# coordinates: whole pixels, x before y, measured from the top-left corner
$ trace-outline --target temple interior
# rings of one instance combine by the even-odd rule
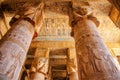
[[[120,0],[0,0],[0,58],[0,80],[120,80],[120,49]]]

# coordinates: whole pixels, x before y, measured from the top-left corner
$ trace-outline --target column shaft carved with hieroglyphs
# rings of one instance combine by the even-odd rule
[[[71,23],[72,29],[72,35],[74,36],[76,48],[77,56],[78,70],[79,80],[119,80],[120,78],[120,73],[118,67],[116,67],[114,59],[111,57],[110,53],[107,48],[100,35],[98,31],[97,30],[97,26],[99,25],[99,21],[97,21],[96,17],[93,16],[92,9],[90,8],[88,3],[81,3],[79,7],[75,7],[73,10],[73,19]]]
[[[26,5],[27,3],[25,4],[26,6],[22,9],[21,10],[23,11],[18,11],[14,17],[12,19],[10,23],[11,27],[11,28],[3,38],[1,39],[0,44],[0,77],[8,78],[8,80],[18,80],[19,75],[24,62],[26,57],[27,52],[31,42],[33,36],[35,32],[35,30],[38,24],[38,21],[41,21],[42,15],[42,8],[40,8],[44,5],[41,3],[36,6],[32,5]]]

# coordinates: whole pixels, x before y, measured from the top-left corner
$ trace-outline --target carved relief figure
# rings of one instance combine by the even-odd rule
[[[11,28],[3,38],[4,39],[0,41],[1,42],[0,45],[0,73],[4,75],[10,79],[11,80],[18,80],[19,74],[21,69],[27,53],[27,51],[31,42],[34,31],[34,28],[36,31],[36,27],[39,23],[38,21],[42,20],[41,19],[42,11],[41,13],[41,8],[42,4],[38,4],[37,6],[33,6],[29,5],[25,6],[25,7],[24,9],[22,5],[22,9],[18,11],[14,17],[12,19],[10,23],[11,24]],[[20,11],[23,10],[25,11]]]
[[[84,16],[88,17],[86,16],[93,14],[92,8],[87,6],[80,6],[82,7],[78,7],[73,10],[76,10],[72,13],[75,15],[81,17],[86,17]]]
[[[78,68],[79,79],[82,80],[104,80],[119,80],[120,76],[120,73],[118,69],[114,63],[114,61],[110,55],[110,54],[101,37],[96,28],[99,24],[99,21],[94,17],[92,13],[93,13],[91,7],[90,9],[88,4],[88,6],[83,6],[85,5],[78,7],[74,9],[73,13],[72,30],[74,34],[73,36],[74,36],[76,43],[77,56]]]
[[[11,66],[9,70],[9,71],[6,72],[6,75],[8,75],[10,79],[14,79],[12,78],[17,74],[13,74],[16,73],[17,69],[18,68],[20,68],[18,67],[22,65],[21,60],[21,55],[20,54],[22,53],[19,53],[19,54],[15,56],[16,55],[12,55],[12,58],[16,59],[14,60],[14,64],[12,65]]]
[[[48,79],[47,71],[48,67],[49,55],[49,49],[45,50],[44,54],[43,52],[44,56],[42,55],[43,56],[40,55],[39,57],[39,48],[36,52],[37,56],[35,57],[32,65],[30,71],[30,77],[29,75],[30,79],[31,80],[43,80]],[[37,53],[38,51],[38,55]],[[41,49],[40,48],[40,50],[41,50]]]
[[[14,45],[14,46],[11,44],[11,47],[9,47],[9,50],[11,52],[11,54],[7,53],[7,54],[3,54],[1,50],[2,48],[0,50],[1,51],[0,53],[0,64],[1,66],[0,67],[1,69],[5,69],[4,74],[7,75],[8,78],[11,79],[11,80],[15,78],[15,76],[17,76],[17,74],[18,72],[17,71],[20,71],[16,69],[19,69],[22,64],[22,59],[21,58],[23,53],[25,52],[22,52],[22,50],[20,52],[18,48],[19,48],[18,45],[17,46]],[[6,58],[6,56],[10,56]],[[9,62],[9,59],[11,62]],[[15,46],[16,48],[14,48]],[[13,48],[15,49],[13,50]],[[9,63],[7,63],[8,61]],[[8,67],[7,65],[9,65]],[[7,47],[6,47],[7,48]],[[17,72],[17,73],[16,73]]]
[[[39,73],[45,76],[46,78],[47,76],[47,74],[45,72],[45,64],[47,63],[48,59],[49,58],[42,57],[39,57],[35,58],[35,59],[31,68],[30,73],[31,77],[30,75],[31,80],[42,80],[42,79],[38,79],[38,77],[40,78],[40,76],[34,76],[36,74],[40,75],[39,74]]]

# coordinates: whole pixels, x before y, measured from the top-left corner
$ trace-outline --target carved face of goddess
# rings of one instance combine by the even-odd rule
[[[47,59],[45,58],[36,58],[35,62],[36,66],[37,69],[41,68],[46,62]]]
[[[91,13],[92,13],[92,8],[88,6],[80,6],[82,7],[78,7],[75,11],[76,13],[82,16],[87,15]]]

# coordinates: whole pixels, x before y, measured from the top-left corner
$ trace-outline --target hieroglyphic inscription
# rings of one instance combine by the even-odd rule
[[[0,64],[0,73],[4,74],[5,75],[11,80],[16,80],[18,78],[20,70],[21,70],[23,63],[25,59],[26,53],[30,44],[31,40],[32,40],[32,36],[34,33],[34,29],[32,30],[29,28],[33,28],[31,24],[27,22],[25,24],[25,21],[20,21],[17,26],[13,26],[14,29],[10,29],[10,31],[6,34],[1,41],[4,43],[0,45],[0,56],[1,54],[0,59],[1,57]],[[3,41],[4,38],[7,41]],[[26,30],[24,33],[23,30]]]
[[[18,80],[18,79],[20,72],[21,69],[23,64],[26,57],[27,52],[31,42],[34,32],[36,29],[37,27],[37,31],[40,24],[41,24],[42,14],[42,10],[44,6],[43,2],[40,1],[37,5],[37,2],[36,4],[32,3],[25,3],[20,10],[19,8],[15,15],[11,20],[10,22],[11,28],[3,38],[1,41],[0,46],[0,59],[1,57],[0,64],[0,73],[6,76],[10,80]]]
[[[60,18],[54,18],[56,19],[49,18],[45,18],[43,24],[44,27],[42,27],[39,33],[40,37],[41,35],[52,36],[70,36],[70,34],[71,28],[69,26],[68,19]]]

